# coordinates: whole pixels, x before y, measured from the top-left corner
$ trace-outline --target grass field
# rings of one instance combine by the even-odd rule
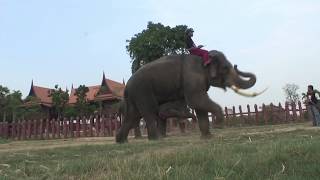
[[[0,140],[0,179],[110,179],[114,180],[121,179],[149,179],[180,179],[184,180],[215,179],[320,179],[320,128],[314,128],[309,124],[294,124],[270,126],[231,128],[214,130],[214,137],[209,140],[201,140],[198,132],[193,132],[182,135],[171,136],[159,141],[149,141],[145,138],[140,140],[130,139],[128,144],[115,144],[114,139],[105,137],[42,141],[14,141]]]

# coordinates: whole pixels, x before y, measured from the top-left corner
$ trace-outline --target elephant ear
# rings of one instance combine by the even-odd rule
[[[219,61],[219,57],[218,57],[220,52],[215,50],[213,50],[209,52],[209,57],[211,60],[210,64],[208,70],[209,68],[209,76],[210,80],[211,80],[217,77],[218,73]]]

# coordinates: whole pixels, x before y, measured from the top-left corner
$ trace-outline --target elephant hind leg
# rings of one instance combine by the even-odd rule
[[[123,122],[116,136],[116,142],[118,143],[122,143],[127,142],[127,138],[130,130],[131,129],[135,127],[137,121],[139,121],[141,116],[140,115],[138,111],[132,106],[131,105],[128,109],[127,114],[125,114],[123,118]]]
[[[157,127],[157,122],[161,121],[160,117],[158,115],[158,103],[153,95],[154,94],[150,94],[146,93],[148,94],[144,94],[139,97],[136,103],[139,110],[146,123],[148,134],[148,139],[151,140],[155,140],[159,139],[159,133]]]

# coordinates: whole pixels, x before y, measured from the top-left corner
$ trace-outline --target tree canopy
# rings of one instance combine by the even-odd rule
[[[299,101],[300,97],[297,91],[298,91],[299,87],[298,85],[291,83],[293,84],[286,84],[283,88],[284,92],[286,96],[286,101],[290,103],[297,103]]]
[[[52,97],[52,103],[53,107],[55,110],[57,114],[58,118],[60,118],[69,100],[69,95],[67,90],[65,91],[64,91],[57,85],[55,85],[55,89],[49,91],[49,97]]]
[[[149,22],[146,29],[141,32],[136,34],[129,40],[127,40],[128,44],[126,48],[132,60],[132,65],[131,69],[133,73],[139,69],[143,65],[150,62],[155,60],[163,56],[173,54],[183,54],[187,52],[186,47],[185,41],[186,35],[185,37],[185,32],[188,27],[185,25],[178,25],[172,28],[169,26],[165,26],[160,23]]]

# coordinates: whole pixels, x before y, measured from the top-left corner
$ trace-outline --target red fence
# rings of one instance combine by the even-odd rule
[[[120,121],[113,116],[102,115],[104,116],[97,116],[70,118],[66,118],[58,120],[54,119],[50,120],[48,119],[20,121],[10,123],[4,122],[0,123],[0,137],[18,140],[35,139],[45,139],[68,138],[88,137],[111,136],[115,136],[116,132],[120,126]],[[226,107],[225,110],[225,118],[224,122],[225,126],[263,125],[268,124],[274,124],[294,122],[300,122],[308,120],[306,115],[307,107],[303,107],[299,101],[298,105],[292,104],[291,105],[287,104],[283,107],[280,103],[276,106],[272,104],[268,105],[263,104],[260,108],[255,104],[252,108],[248,105],[244,108],[240,105],[237,112],[235,106],[230,109]],[[168,132],[171,132],[177,128],[178,124],[186,128],[193,130],[197,128],[196,122],[192,121],[184,121],[184,125],[170,119],[168,125]],[[209,114],[210,123],[214,126],[214,117]],[[146,134],[146,129],[143,127],[143,134]],[[133,131],[130,131],[131,135],[133,135]]]

